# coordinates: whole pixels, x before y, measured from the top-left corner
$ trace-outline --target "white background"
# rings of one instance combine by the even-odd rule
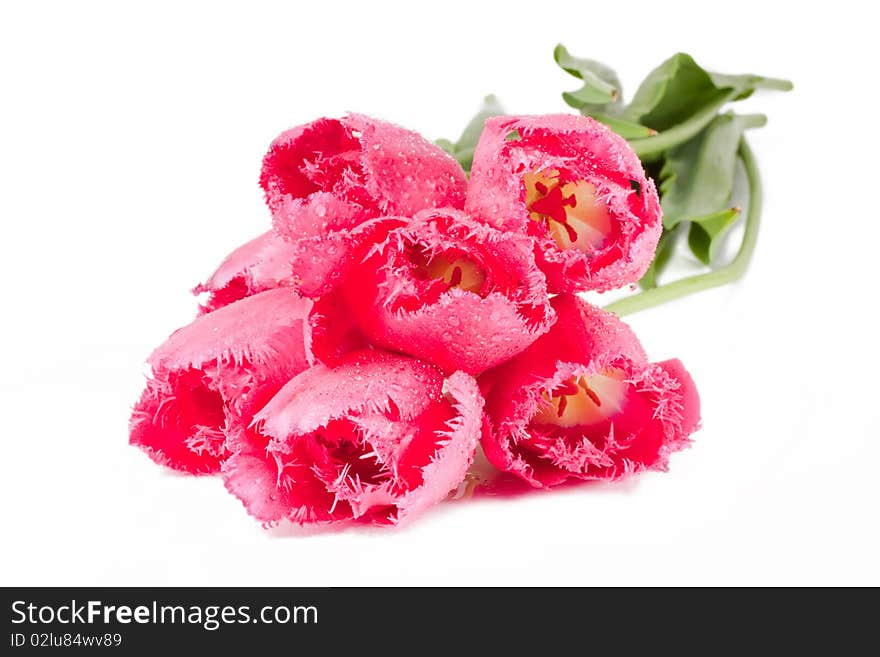
[[[820,13],[801,3],[595,3],[364,3],[241,3],[237,9],[214,3],[4,3],[0,13],[0,282],[0,416],[1,584],[94,584],[125,585],[556,584],[880,584],[876,468],[880,455],[877,324],[878,250],[876,23],[854,3],[834,2]],[[456,136],[488,91],[498,94],[510,112],[567,111],[558,94],[577,85],[553,64],[552,47],[561,40],[574,54],[602,59],[617,68],[629,94],[647,71],[679,49],[691,53],[708,68],[731,73],[753,72],[793,79],[794,93],[760,93],[740,108],[769,114],[769,125],[751,136],[767,186],[764,223],[753,267],[744,282],[633,316],[631,321],[653,358],[681,357],[702,390],[704,426],[691,449],[673,457],[671,471],[612,486],[591,486],[509,500],[447,503],[402,531],[352,530],[317,534],[263,530],[216,479],[179,477],[163,471],[126,443],[128,411],[141,390],[147,353],[196,310],[187,290],[209,273],[230,248],[269,226],[257,180],[262,153],[278,131],[318,117],[357,110],[419,130],[429,137]]]

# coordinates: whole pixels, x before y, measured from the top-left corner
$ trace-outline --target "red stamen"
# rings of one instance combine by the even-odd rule
[[[559,403],[557,413],[557,417],[562,417],[567,406],[567,397],[563,395],[559,399]]]
[[[556,396],[563,395],[574,395],[578,394],[578,387],[571,381],[567,381],[560,385],[555,389],[559,392],[556,392]]]
[[[542,219],[549,229],[549,220],[557,222],[564,227],[571,242],[576,243],[578,239],[578,235],[574,228],[568,224],[568,217],[565,210],[566,206],[573,208],[577,205],[576,195],[572,194],[567,197],[563,197],[561,187],[556,186],[549,190],[546,185],[536,181],[535,186],[536,190],[545,196],[534,201],[529,207],[529,211],[542,215]]]
[[[566,222],[561,225],[566,229],[569,240],[573,243],[577,242],[578,238],[578,234],[574,228]]]
[[[597,407],[601,407],[601,400],[598,395],[594,392],[584,380],[580,380],[579,384],[594,403]]]
[[[536,200],[530,205],[529,210],[546,216],[559,223],[563,224],[567,221],[567,217],[564,206],[561,188],[557,187],[552,188],[544,197]]]
[[[450,278],[449,285],[450,288],[460,285],[462,278],[462,271],[461,267],[457,266],[454,268]]]

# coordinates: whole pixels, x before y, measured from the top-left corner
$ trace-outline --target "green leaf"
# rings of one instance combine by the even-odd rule
[[[671,228],[685,220],[699,222],[728,208],[733,188],[737,149],[744,130],[761,125],[765,122],[765,117],[758,115],[739,116],[729,113],[717,117],[696,137],[668,152],[660,176],[661,203],[664,215],[664,226]]]
[[[481,109],[471,120],[467,125],[458,140],[454,143],[447,139],[439,139],[434,142],[455,157],[466,171],[470,170],[475,149],[483,130],[486,119],[494,116],[503,115],[504,111],[497,98],[493,94],[484,98]]]
[[[606,125],[626,139],[645,138],[657,133],[653,130],[634,122],[624,120],[618,117],[622,100],[622,88],[617,74],[609,67],[595,60],[573,57],[561,43],[554,49],[554,59],[561,68],[575,77],[584,81],[583,87],[575,92],[563,92],[563,98],[568,105]]]
[[[573,76],[583,79],[587,75],[591,74],[597,76],[618,90],[618,94],[621,88],[619,79],[615,71],[608,66],[595,60],[583,58],[579,58],[572,56],[562,44],[558,44],[554,50],[554,59],[561,68]]]
[[[451,140],[440,138],[442,139],[436,139],[434,143],[439,146],[444,150],[451,155],[455,156],[455,144],[450,141]]]
[[[664,131],[649,137],[632,139],[630,145],[643,163],[655,162],[661,159],[666,152],[683,144],[697,135],[714,119],[721,108],[732,99],[734,92],[730,90],[726,90],[711,98],[688,118],[680,123]]]
[[[675,147],[699,133],[726,103],[746,98],[757,89],[791,90],[792,84],[787,81],[755,75],[730,75],[707,72],[686,53],[678,53],[653,70],[641,84],[629,106],[621,114],[619,118],[653,128],[660,134],[645,138],[633,138],[632,147],[642,159],[656,159],[669,149]]]
[[[455,145],[458,152],[467,148],[475,148],[483,129],[486,120],[492,117],[504,114],[504,110],[497,98],[493,95],[489,95],[484,98],[482,106],[480,110],[471,120],[467,125]]]
[[[712,100],[726,95],[733,101],[746,98],[757,89],[791,90],[794,86],[788,81],[750,74],[744,75],[731,75],[708,72],[696,63],[689,54],[677,53],[665,61],[648,75],[639,87],[633,99],[622,115],[626,120],[640,122],[661,132],[686,119]]]
[[[692,221],[690,227],[688,240],[689,246],[694,255],[704,264],[709,265],[716,260],[718,248],[722,242],[721,238],[736,222],[741,212],[741,208],[733,207],[721,211],[715,214]]]
[[[762,89],[766,89],[784,91],[789,91],[793,89],[793,85],[790,81],[750,74],[742,75],[729,75],[709,72],[710,77],[715,85],[721,88],[725,87],[733,89],[737,92],[733,100],[741,100],[747,98],[753,94],[755,90]]]
[[[454,155],[464,170],[469,174],[472,167],[475,150],[475,147],[468,147],[457,151],[456,151]]]
[[[621,102],[622,94],[619,78],[611,68],[595,60],[573,57],[561,43],[554,49],[554,59],[561,68],[571,75],[583,81],[583,86],[576,91],[563,93],[563,98],[568,105],[579,110],[587,109],[599,111],[606,113],[616,113],[617,109]]]
[[[679,231],[677,227],[672,229],[668,229],[664,228],[661,234],[654,257],[647,271],[639,281],[639,285],[644,289],[648,289],[657,287],[657,279],[668,264],[675,250],[675,245],[677,241]]]
[[[612,116],[596,112],[589,112],[588,115],[600,122],[606,125],[619,135],[625,139],[637,139],[646,138],[656,134],[656,131],[648,127]]]
[[[580,110],[587,106],[591,106],[604,107],[613,102],[614,97],[607,94],[591,81],[585,83],[581,89],[573,92],[563,92],[562,96],[564,101],[571,107]]]
[[[622,114],[622,118],[648,126],[659,131],[665,130],[683,121],[702,107],[718,96],[719,87],[715,85],[710,75],[696,63],[691,56],[684,53],[677,53],[653,70],[640,85],[631,102]]]

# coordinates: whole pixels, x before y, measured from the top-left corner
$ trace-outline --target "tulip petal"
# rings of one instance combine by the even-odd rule
[[[309,320],[311,328],[311,351],[316,362],[332,366],[348,353],[368,348],[370,343],[361,330],[339,291],[334,291],[316,299]]]
[[[292,266],[294,256],[295,246],[269,231],[238,247],[227,256],[215,272],[204,282],[194,288],[193,294],[209,293],[209,299],[199,308],[202,313],[210,312],[238,300],[265,290],[294,284],[294,276]]]
[[[399,523],[407,522],[423,511],[446,497],[464,478],[473,459],[477,442],[473,437],[480,436],[483,400],[473,379],[463,372],[455,372],[447,380],[447,394],[451,398],[456,413],[448,422],[449,430],[445,432],[446,442],[435,454],[430,456],[421,473],[422,485],[412,488],[397,502]]]
[[[215,473],[228,455],[225,433],[230,417],[247,417],[254,412],[291,377],[307,367],[311,358],[309,316],[312,300],[302,299],[289,289],[279,288],[251,296],[199,317],[191,324],[175,332],[149,357],[152,373],[144,392],[133,410],[130,426],[130,443],[142,448],[156,463],[194,474]]]

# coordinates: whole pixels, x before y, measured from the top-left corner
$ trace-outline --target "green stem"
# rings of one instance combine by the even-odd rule
[[[725,266],[709,272],[688,277],[623,298],[608,305],[604,308],[622,316],[655,306],[704,290],[728,284],[742,277],[748,268],[752,258],[758,237],[762,205],[762,189],[759,171],[753,153],[743,137],[739,147],[739,156],[744,166],[749,188],[748,210],[745,221],[745,229],[739,250],[733,260]]]
[[[689,140],[696,135],[714,119],[721,107],[735,97],[736,91],[731,89],[720,95],[712,102],[706,105],[685,121],[654,136],[630,140],[630,145],[642,161],[649,161],[659,158],[664,152]]]

